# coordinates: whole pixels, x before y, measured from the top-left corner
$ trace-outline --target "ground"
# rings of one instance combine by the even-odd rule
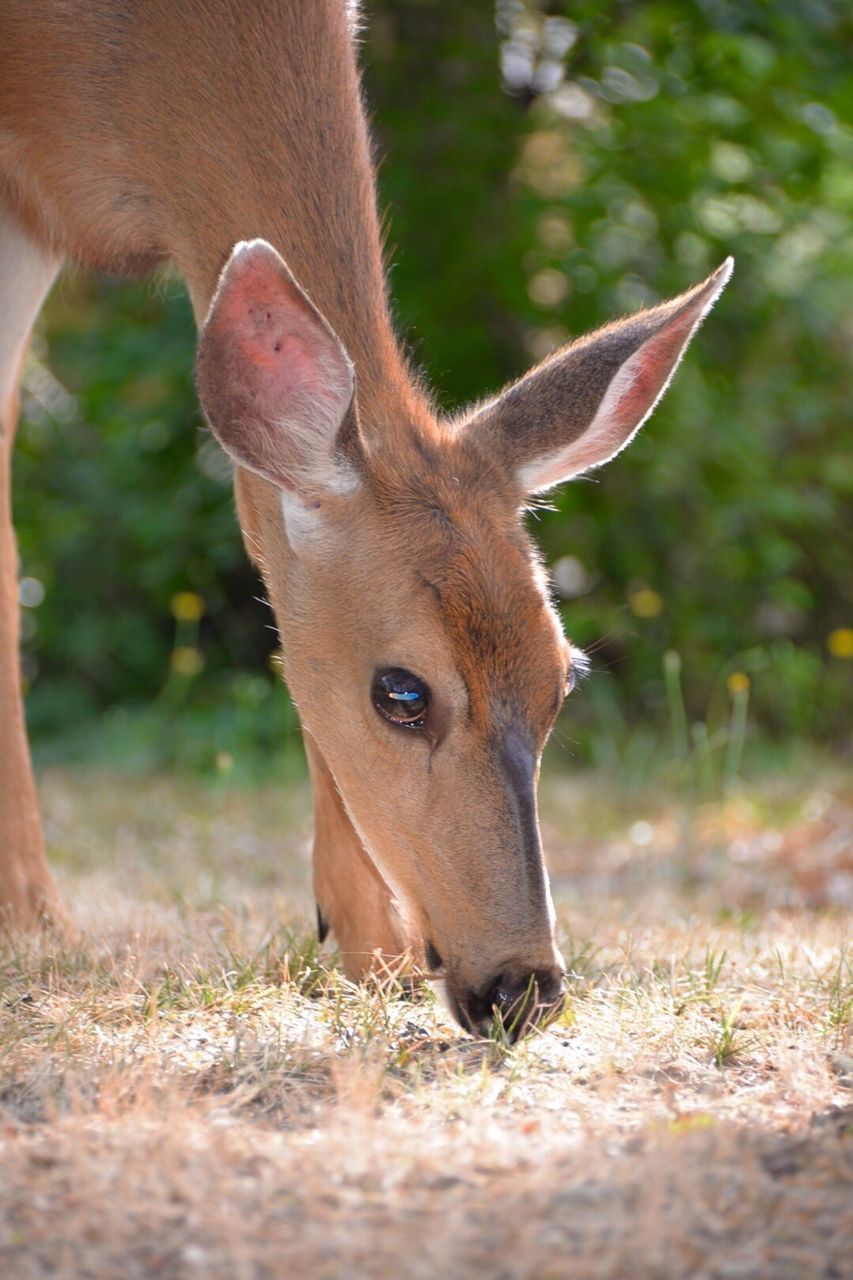
[[[251,789],[78,770],[47,773],[40,784],[53,863],[82,933],[76,941],[17,939],[3,945],[0,1001],[0,1275],[12,1277],[170,1278],[387,1277],[642,1280],[647,1277],[798,1280],[853,1277],[853,962],[849,911],[853,897],[853,799],[849,779],[823,768],[752,784],[702,803],[666,794],[624,796],[600,774],[546,778],[542,813],[572,994],[562,1020],[516,1047],[472,1042],[451,1024],[431,990],[419,997],[350,987],[311,933],[308,805],[305,787]]]

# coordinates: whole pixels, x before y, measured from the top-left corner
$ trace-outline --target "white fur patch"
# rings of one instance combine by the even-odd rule
[[[43,252],[4,211],[0,208],[0,410],[4,409],[14,391],[21,358],[29,333],[47,293],[58,271],[60,263]]]
[[[281,504],[287,541],[295,553],[315,542],[322,526],[322,508],[319,502],[307,502],[289,490],[281,490]]]

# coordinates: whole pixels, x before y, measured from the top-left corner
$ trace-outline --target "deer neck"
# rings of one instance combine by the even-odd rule
[[[216,74],[223,93],[240,101],[216,110],[216,137],[203,141],[198,131],[182,132],[159,184],[172,232],[170,249],[188,283],[197,320],[203,321],[226,257],[238,240],[265,238],[282,254],[296,277],[339,336],[355,365],[358,402],[363,419],[385,426],[398,412],[421,414],[424,402],[406,367],[389,315],[374,175],[353,44],[343,4],[316,0],[277,13],[285,30],[263,28],[263,37],[274,36],[279,47],[270,52],[264,41],[241,32],[241,48],[203,49],[193,59],[193,74],[201,79]],[[190,179],[175,185],[173,168],[177,162]],[[204,65],[216,55],[216,67]]]

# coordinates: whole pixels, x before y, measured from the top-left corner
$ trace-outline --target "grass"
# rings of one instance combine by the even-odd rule
[[[853,797],[848,779],[823,771],[730,788],[712,800],[681,801],[656,792],[624,801],[600,775],[545,778],[544,827],[571,990],[559,1023],[517,1045],[471,1042],[452,1025],[432,989],[408,998],[400,981],[360,988],[346,982],[311,927],[308,803],[304,786],[250,790],[163,777],[132,778],[78,769],[46,772],[41,786],[53,863],[82,932],[76,943],[12,938],[0,953],[0,1274],[16,1277],[205,1277],[238,1280],[283,1276],[580,1278],[675,1277],[806,1279],[850,1276],[853,1253],[853,962],[849,910],[853,896]]]

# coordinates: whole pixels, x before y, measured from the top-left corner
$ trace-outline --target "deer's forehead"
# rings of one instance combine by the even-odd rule
[[[548,718],[556,701],[565,664],[565,645],[560,626],[550,606],[541,570],[523,531],[519,528],[514,536],[500,535],[493,530],[474,535],[461,533],[438,538],[427,548],[425,536],[420,543],[421,555],[412,558],[416,584],[431,595],[436,621],[447,639],[457,667],[467,687],[473,718],[484,726],[492,722],[498,706],[516,710],[534,723]]]
[[[495,705],[514,704],[533,720],[544,719],[553,707],[565,661],[565,639],[549,602],[544,575],[520,517],[517,490],[492,474],[488,462],[463,450],[420,443],[402,462],[400,457],[373,479],[374,508],[392,575],[406,574],[406,598],[420,597],[447,641],[455,663],[466,684],[474,717],[484,725],[494,718]]]
[[[368,472],[371,492],[384,516],[392,522],[416,518],[420,511],[470,535],[486,525],[508,530],[517,523],[517,513],[522,496],[514,480],[488,456],[465,440],[442,432],[437,426],[433,432],[416,429],[400,430],[393,434],[386,446],[371,456]]]

